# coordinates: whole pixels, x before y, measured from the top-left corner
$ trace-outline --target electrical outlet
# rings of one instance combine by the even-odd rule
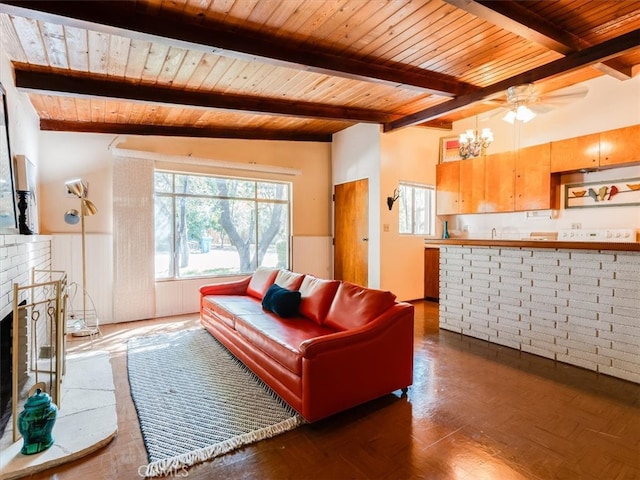
[[[390,230],[390,225],[388,224],[383,224],[383,231],[385,232],[389,232]]]
[[[571,229],[581,229],[582,227],[581,223],[572,223],[571,225]]]

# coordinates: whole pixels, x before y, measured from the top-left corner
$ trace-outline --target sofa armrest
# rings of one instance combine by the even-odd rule
[[[212,295],[245,295],[247,291],[247,288],[251,279],[251,276],[240,280],[204,285],[199,289],[201,296]]]
[[[303,374],[302,414],[308,422],[312,422],[338,412],[397,390],[410,386],[413,381],[414,305],[399,302],[376,319],[361,328],[338,332],[304,341],[301,345]]]
[[[413,336],[413,323],[414,307],[409,303],[399,302],[376,319],[363,326],[356,329],[341,331],[303,341],[299,348],[303,357],[311,359],[326,352],[352,348],[359,344],[380,341],[384,342],[389,330],[403,330],[410,333],[411,340]]]

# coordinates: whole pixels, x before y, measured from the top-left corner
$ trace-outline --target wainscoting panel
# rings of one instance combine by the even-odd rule
[[[100,324],[113,322],[113,239],[111,234],[86,234],[87,293],[94,304]],[[82,306],[82,239],[81,234],[54,234],[51,236],[52,270],[67,271],[69,285],[74,283],[79,286],[76,297],[70,296],[71,303],[70,309],[80,310]],[[71,287],[69,291],[73,294],[75,289]],[[88,300],[87,309],[92,308]]]

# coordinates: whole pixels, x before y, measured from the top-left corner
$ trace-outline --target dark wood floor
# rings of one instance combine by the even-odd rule
[[[408,398],[390,395],[325,420],[252,445],[184,472],[177,472],[174,478],[205,479],[454,479],[459,480],[528,479],[640,479],[640,386],[438,329],[438,305],[420,301],[416,306],[414,385],[409,390]],[[119,433],[108,446],[88,458],[30,477],[34,479],[76,480],[95,479],[137,479],[138,468],[146,463],[146,455],[128,385],[126,366],[126,339],[153,331],[175,330],[197,326],[197,317],[192,315],[166,319],[103,327],[103,338],[94,343],[93,349],[110,349],[117,396]],[[88,349],[88,340],[70,341],[71,350]]]

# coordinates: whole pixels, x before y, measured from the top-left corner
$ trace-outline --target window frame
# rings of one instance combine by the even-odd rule
[[[287,217],[286,225],[287,233],[286,237],[287,247],[286,265],[282,268],[290,268],[291,262],[293,221],[292,206],[293,182],[274,179],[237,176],[211,173],[177,170],[165,168],[154,168],[153,173],[154,180],[153,185],[153,204],[155,209],[157,197],[171,198],[171,214],[173,221],[171,227],[171,248],[170,255],[174,258],[171,262],[170,274],[165,277],[158,277],[157,272],[153,272],[155,282],[180,281],[208,278],[219,278],[243,276],[254,272],[245,272],[180,276],[180,269],[178,258],[176,219],[180,198],[248,201],[253,203],[253,209],[256,213],[254,219],[256,223],[255,228],[255,248],[258,249],[259,223],[259,207],[263,204],[284,204]],[[176,178],[180,175],[191,177],[203,177],[242,182],[250,182],[254,184],[253,197],[248,197],[213,195],[176,192]],[[286,200],[259,198],[259,187],[260,183],[271,184],[279,184],[284,186],[286,190]],[[156,191],[155,180],[157,173],[171,174],[171,192]],[[156,255],[155,245],[156,219],[154,212],[154,260]]]
[[[423,236],[434,236],[435,234],[436,215],[435,200],[435,196],[436,190],[435,185],[418,183],[419,182],[407,181],[400,180],[398,190],[399,190],[401,197],[403,192],[403,187],[414,189],[413,191],[411,207],[411,232],[401,232],[401,221],[402,217],[401,210],[401,206],[398,207],[398,231],[399,235]],[[425,222],[425,225],[428,225],[428,232],[415,232],[416,222],[415,189],[419,189],[428,192],[428,203],[425,207],[428,213],[428,217]]]

